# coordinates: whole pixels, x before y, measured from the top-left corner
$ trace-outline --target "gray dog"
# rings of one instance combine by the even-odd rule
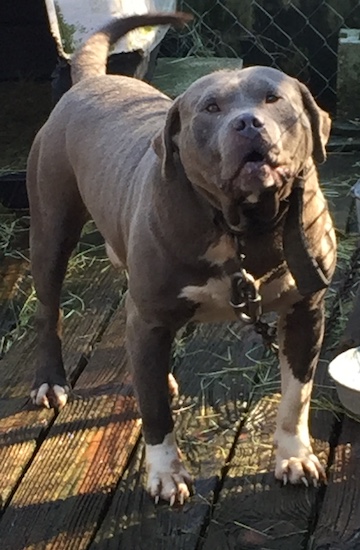
[[[282,396],[275,435],[276,457],[276,478],[293,483],[318,483],[326,474],[312,450],[308,430],[310,395],[324,329],[324,294],[334,269],[336,249],[333,227],[319,183],[314,161],[324,161],[331,120],[317,105],[306,86],[272,68],[260,67],[215,72],[198,80],[174,102],[151,86],[129,77],[104,75],[109,46],[135,26],[174,23],[183,16],[154,14],[117,20],[100,30],[76,53],[72,63],[73,88],[63,96],[34,141],[28,163],[28,189],[31,212],[31,253],[32,269],[38,300],[38,364],[32,399],[37,405],[63,407],[70,392],[62,361],[59,303],[61,288],[69,257],[89,216],[93,218],[106,243],[108,255],[114,265],[128,270],[129,286],[126,300],[128,356],[143,424],[148,475],[148,489],[153,497],[181,503],[188,497],[191,479],[183,464],[176,441],[169,401],[169,389],[176,393],[176,382],[169,374],[170,349],[176,331],[188,321],[244,320],[261,330],[261,312],[278,312],[278,339],[282,381]]]

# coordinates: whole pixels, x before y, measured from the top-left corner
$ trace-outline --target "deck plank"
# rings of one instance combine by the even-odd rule
[[[18,315],[27,299],[30,291],[31,285],[28,275],[29,274],[28,245],[28,235],[29,219],[25,216],[19,218],[14,215],[8,217],[5,225],[10,233],[8,245],[0,252],[0,337],[1,343],[0,356],[2,356],[8,347],[7,334],[16,327],[18,320]]]
[[[346,417],[343,422],[342,431],[335,453],[333,466],[330,474],[329,485],[326,492],[317,526],[312,539],[311,550],[358,550],[360,546],[360,478],[359,474],[360,454],[360,423]]]
[[[180,387],[181,398],[180,403],[174,405],[178,441],[185,457],[187,466],[195,478],[195,495],[182,507],[171,508],[166,504],[155,505],[144,489],[146,482],[143,446],[139,447],[117,489],[108,511],[90,550],[128,548],[146,549],[152,547],[158,550],[174,549],[191,550],[196,548],[206,520],[210,513],[215,494],[218,489],[220,479],[243,419],[250,393],[254,366],[245,356],[254,345],[259,348],[253,351],[254,356],[261,354],[258,336],[247,330],[242,342],[226,325],[201,326],[196,334],[185,347],[185,353],[175,370],[175,375]]]
[[[339,440],[335,450],[333,462],[330,472],[330,479],[312,540],[312,550],[357,550],[360,546],[360,479],[358,474],[360,461],[360,423],[344,415]],[[360,248],[355,256],[355,274],[353,278],[353,289],[358,286],[353,303],[353,307],[336,351],[340,353],[351,347],[360,346],[359,316],[360,310],[360,289],[358,285],[360,277]]]
[[[0,492],[2,505],[4,507],[36,452],[43,435],[54,420],[54,411],[31,408],[28,396],[34,374],[35,355],[36,353],[34,332],[30,328],[24,338],[15,343],[0,363],[0,378],[2,382],[0,405]],[[74,381],[83,367],[99,335],[107,323],[113,309],[119,300],[119,281],[111,270],[103,272],[103,265],[99,262],[80,273],[67,287],[68,291],[79,293],[84,303],[85,310],[74,315],[66,320],[64,334],[64,357],[66,368],[70,381]]]
[[[260,398],[251,409],[241,434],[217,503],[215,507],[203,549],[208,550],[242,548],[240,550],[298,548],[304,548],[308,537],[309,524],[316,508],[317,492],[314,487],[294,486],[288,485],[284,487],[276,481],[273,473],[275,466],[275,454],[273,446],[273,434],[275,430],[277,408],[280,401],[280,394],[273,394]],[[320,441],[312,441],[314,449],[323,464],[327,462],[328,445]]]
[[[9,504],[0,523],[2,546],[13,550],[31,548],[65,548],[87,548],[108,498],[108,494],[113,488],[125,468],[140,433],[140,423],[126,369],[124,338],[124,313],[121,307],[112,319],[88,364],[76,383],[72,400],[58,415]],[[15,524],[19,526],[15,536],[10,527]]]

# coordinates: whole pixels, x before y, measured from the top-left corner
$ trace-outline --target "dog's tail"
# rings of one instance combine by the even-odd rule
[[[71,62],[71,71],[73,85],[86,77],[105,75],[107,59],[111,45],[115,44],[119,39],[135,28],[147,26],[173,24],[181,26],[193,18],[190,14],[179,12],[171,13],[159,13],[136,15],[124,18],[114,19],[94,33],[75,53]]]

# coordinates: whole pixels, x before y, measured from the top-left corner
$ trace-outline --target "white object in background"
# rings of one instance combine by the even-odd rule
[[[360,347],[355,348],[351,348],[337,356],[329,365],[329,373],[335,382],[339,397],[340,400],[344,407],[356,415],[360,417]]]
[[[45,0],[51,32],[56,42],[59,55],[68,59],[74,50],[85,41],[87,37],[112,18],[152,12],[168,12],[176,10],[176,0]],[[161,26],[157,27],[148,27],[136,29],[132,31],[119,41],[113,49],[112,53],[130,52],[136,50],[141,50],[147,55],[159,44],[168,30],[168,26]]]

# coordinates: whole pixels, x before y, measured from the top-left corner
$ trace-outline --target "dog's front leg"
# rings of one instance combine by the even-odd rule
[[[310,480],[316,486],[319,479],[325,479],[325,472],[318,459],[313,453],[310,441],[308,423],[311,394],[313,383],[313,378],[319,355],[323,337],[324,327],[324,307],[323,294],[296,303],[287,313],[280,316],[279,323],[279,349],[281,372],[282,397],[279,409],[275,436],[276,456],[276,464],[275,477],[286,482],[297,483],[302,482],[307,486]]]
[[[158,501],[160,497],[174,504],[176,500],[182,504],[189,495],[189,491],[192,481],[182,462],[181,455],[176,443],[173,421],[170,408],[169,391],[174,392],[174,380],[168,374],[172,340],[174,335],[170,328],[143,319],[128,293],[126,305],[127,311],[127,345],[130,364],[133,380],[142,419],[142,427],[146,445],[146,459],[148,480],[147,484],[150,494]]]

